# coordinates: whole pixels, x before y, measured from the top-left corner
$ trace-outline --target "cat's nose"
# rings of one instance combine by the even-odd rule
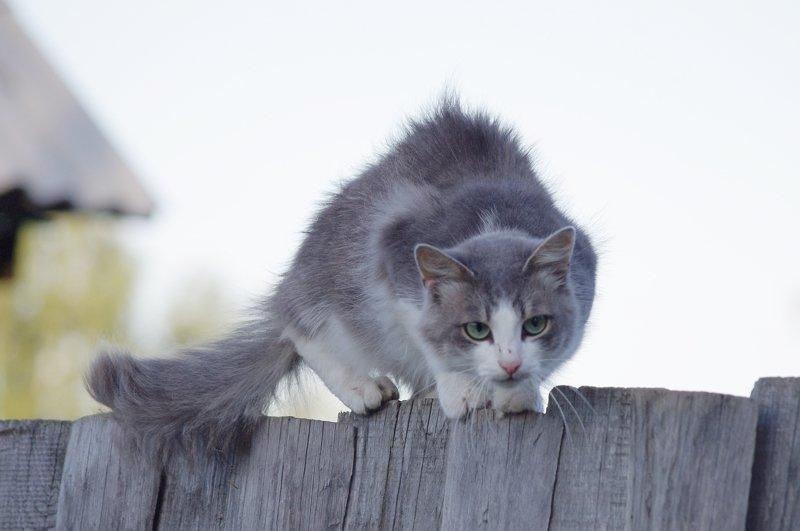
[[[499,362],[499,364],[505,371],[509,376],[513,376],[517,371],[521,365],[521,361],[505,361],[503,362]]]

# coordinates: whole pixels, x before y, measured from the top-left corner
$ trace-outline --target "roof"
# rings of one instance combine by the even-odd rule
[[[33,205],[41,209],[64,208],[147,216],[153,209],[153,200],[54,70],[17,23],[8,7],[0,0],[0,195],[13,191],[22,191]]]

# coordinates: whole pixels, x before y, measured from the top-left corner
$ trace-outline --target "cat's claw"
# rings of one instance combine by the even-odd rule
[[[398,389],[392,380],[385,376],[381,376],[375,380],[381,392],[382,396],[382,401],[385,402],[399,399],[399,393]]]
[[[362,380],[350,386],[347,393],[343,393],[340,399],[355,413],[363,415],[371,413],[379,410],[389,401],[398,399],[399,395],[398,389],[392,381],[386,376],[382,376],[378,378]]]
[[[515,414],[530,411],[543,412],[543,406],[540,394],[533,386],[518,386],[516,387],[496,387],[492,395],[492,407],[495,411],[498,418],[502,418],[510,414]]]

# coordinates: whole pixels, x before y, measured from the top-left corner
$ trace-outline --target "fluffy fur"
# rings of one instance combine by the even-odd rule
[[[116,417],[143,441],[159,449],[179,446],[228,450],[236,441],[245,440],[282,379],[304,361],[343,402],[356,412],[367,413],[398,395],[390,376],[419,392],[435,386],[444,411],[453,418],[490,403],[502,413],[541,408],[538,390],[543,380],[578,349],[593,301],[596,258],[588,237],[556,207],[513,132],[485,114],[465,112],[455,101],[445,101],[424,119],[411,123],[400,142],[327,201],[310,227],[293,263],[252,321],[221,340],[204,347],[185,350],[172,359],[134,360],[130,355],[109,353],[97,358],[88,376],[88,387],[96,399],[112,408]],[[465,335],[463,324],[476,320],[492,328],[491,340],[475,342]],[[538,337],[523,334],[524,321],[534,315],[548,315],[548,329]],[[520,363],[513,376],[502,367]]]

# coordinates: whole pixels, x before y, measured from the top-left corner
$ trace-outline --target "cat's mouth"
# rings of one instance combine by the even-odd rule
[[[527,379],[527,375],[518,375],[520,376],[516,375],[503,377],[499,376],[493,377],[491,380],[493,384],[503,387],[512,387]]]

